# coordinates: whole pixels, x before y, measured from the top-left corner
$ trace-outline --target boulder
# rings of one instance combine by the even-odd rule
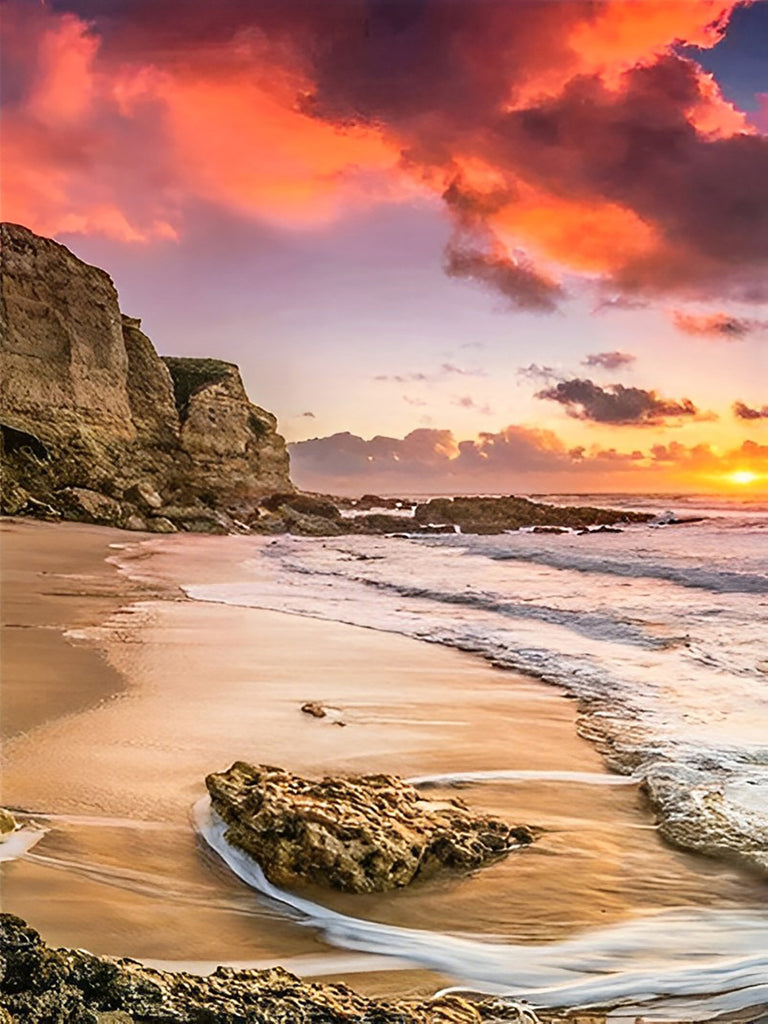
[[[161,534],[169,534],[178,532],[178,528],[167,518],[163,516],[157,516],[155,517],[150,517],[147,522],[147,528],[149,532]]]
[[[445,869],[472,870],[499,858],[534,838],[528,828],[512,826],[488,815],[474,813],[458,799],[432,800],[423,797],[416,788],[396,777],[382,774],[309,780],[274,767],[237,762],[225,772],[211,774],[205,779],[214,809],[227,825],[226,840],[251,855],[261,866],[269,880],[278,885],[291,886],[313,883],[352,893],[383,891],[397,888]]]
[[[137,514],[129,514],[122,524],[124,529],[138,532],[143,531],[147,531],[147,523],[142,517]]]
[[[261,500],[260,505],[271,512],[277,512],[286,507],[303,514],[317,516],[330,519],[336,521],[342,519],[340,510],[328,499],[305,493],[276,493]]]
[[[347,532],[341,524],[324,516],[306,514],[296,511],[289,507],[285,506],[280,509],[280,515],[284,525],[284,529],[293,534],[308,536],[338,536]]]
[[[124,499],[136,505],[145,510],[156,510],[162,507],[164,503],[162,498],[155,489],[150,482],[143,481],[133,484],[124,491]]]
[[[12,813],[4,808],[0,808],[0,842],[17,829],[17,823]]]
[[[57,506],[68,519],[104,525],[123,526],[127,518],[124,508],[119,501],[102,493],[85,488],[77,487],[69,487],[56,492],[55,497]]]

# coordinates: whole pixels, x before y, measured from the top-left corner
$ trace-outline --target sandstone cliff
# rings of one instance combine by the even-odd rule
[[[138,320],[121,314],[114,284],[104,271],[84,263],[63,246],[17,225],[1,224],[0,229],[0,432],[2,439],[2,512],[14,514],[43,514],[168,532],[178,527],[226,532],[258,498],[276,491],[291,493],[286,447],[272,415],[250,403],[236,366],[216,360],[161,359]]]

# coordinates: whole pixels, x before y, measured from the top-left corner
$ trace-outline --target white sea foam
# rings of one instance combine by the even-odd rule
[[[16,860],[26,855],[43,837],[49,830],[44,826],[34,823],[30,823],[14,830],[6,835],[0,842],[0,862],[6,862]]]
[[[564,941],[543,945],[522,945],[382,924],[342,914],[270,883],[255,860],[225,841],[226,824],[212,811],[207,796],[194,806],[194,821],[202,837],[238,877],[281,907],[298,922],[318,930],[329,943],[346,949],[377,954],[428,967],[460,980],[463,989],[530,1001],[534,1006],[547,1008],[642,1005],[643,1020],[681,1019],[670,1016],[670,1000],[686,999],[686,1019],[697,1019],[758,1004],[768,999],[768,915],[755,911],[682,911],[650,915]]]

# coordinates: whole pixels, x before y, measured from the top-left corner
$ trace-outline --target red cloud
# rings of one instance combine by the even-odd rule
[[[561,276],[568,270],[601,278],[623,292],[733,293],[747,299],[761,296],[759,278],[768,259],[767,212],[768,142],[723,98],[714,79],[693,62],[673,55],[677,41],[711,47],[718,39],[737,0],[569,0],[520,4],[453,2],[320,4],[304,0],[289,3],[186,0],[129,0],[110,6],[88,0],[59,0],[55,9],[11,0],[4,5],[5,68],[4,215],[45,233],[100,231],[128,241],[173,236],[184,227],[185,207],[200,200],[234,208],[244,215],[306,225],[322,223],[352,205],[397,199],[416,191],[444,195],[463,242],[448,251],[447,269],[496,287],[521,308],[551,310],[563,295]]]

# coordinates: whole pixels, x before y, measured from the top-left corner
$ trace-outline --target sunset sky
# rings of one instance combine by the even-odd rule
[[[768,490],[768,3],[707,0],[4,0],[3,21],[3,217],[55,238],[114,277],[124,311],[138,317],[162,354],[220,357],[238,363],[253,401],[275,412],[288,441],[314,440],[293,448],[294,478],[309,489],[358,492]]]

